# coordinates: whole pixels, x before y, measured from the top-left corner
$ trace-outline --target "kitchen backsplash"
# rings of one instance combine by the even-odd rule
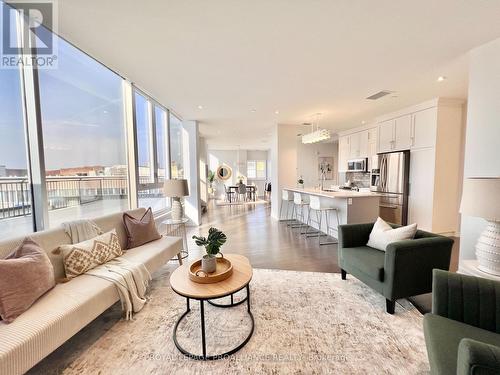
[[[352,184],[360,188],[369,188],[370,186],[370,173],[354,172],[346,172],[345,175],[345,181],[346,183],[349,179],[350,180]]]

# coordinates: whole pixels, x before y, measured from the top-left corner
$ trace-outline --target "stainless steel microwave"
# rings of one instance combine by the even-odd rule
[[[356,159],[348,160],[348,162],[347,171],[352,172],[367,172],[368,163],[367,162],[367,158],[364,158],[360,159]]]

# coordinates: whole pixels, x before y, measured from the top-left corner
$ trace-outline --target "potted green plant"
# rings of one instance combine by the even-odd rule
[[[209,230],[207,237],[193,235],[192,237],[195,241],[196,245],[205,247],[206,253],[202,258],[202,270],[207,273],[215,272],[216,268],[216,256],[219,252],[221,255],[220,250],[221,246],[226,242],[227,238],[225,234],[221,231],[216,228],[212,227]]]
[[[210,170],[208,173],[207,178],[209,185],[209,189],[208,189],[210,194],[213,194],[214,192],[213,183],[215,179],[215,174],[214,172]]]

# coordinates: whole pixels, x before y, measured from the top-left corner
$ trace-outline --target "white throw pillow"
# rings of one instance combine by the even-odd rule
[[[416,233],[417,229],[417,223],[393,229],[389,224],[379,217],[375,223],[373,228],[370,234],[369,240],[367,246],[380,250],[385,251],[388,244],[392,242],[409,239],[413,239]]]

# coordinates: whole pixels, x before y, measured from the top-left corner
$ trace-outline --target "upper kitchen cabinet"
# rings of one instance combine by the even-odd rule
[[[378,143],[378,128],[372,125],[368,128],[367,125],[347,131],[339,134],[339,172],[345,172],[347,169],[347,160],[354,159],[367,158],[370,160],[373,155],[376,155]]]
[[[395,120],[390,120],[379,123],[378,132],[379,145],[378,149],[380,153],[389,152],[393,151],[394,147],[394,138]]]
[[[367,133],[368,145],[367,144],[368,150],[368,154],[370,157],[377,154],[378,150],[378,128],[374,127],[374,128],[369,129]]]
[[[361,134],[362,133],[358,132],[352,134],[348,136],[349,138],[350,151],[349,154],[349,159],[354,159],[363,157],[362,156],[361,147]]]
[[[394,123],[395,128],[394,133],[394,150],[397,151],[406,150],[410,149],[411,145],[412,121],[412,115],[404,115],[406,116],[399,117],[395,119],[395,125]]]
[[[338,148],[339,152],[338,163],[338,171],[341,172],[346,172],[347,170],[347,164],[349,157],[350,150],[349,143],[349,136],[340,136],[339,139],[339,144]]]
[[[416,149],[434,147],[436,142],[437,126],[437,117],[438,111],[437,107],[433,107],[417,112],[413,114],[412,133],[411,137],[412,139],[412,143],[411,148]]]
[[[378,132],[379,130],[379,152],[390,152],[410,149],[411,145],[412,123],[412,115],[410,114],[379,123]]]

